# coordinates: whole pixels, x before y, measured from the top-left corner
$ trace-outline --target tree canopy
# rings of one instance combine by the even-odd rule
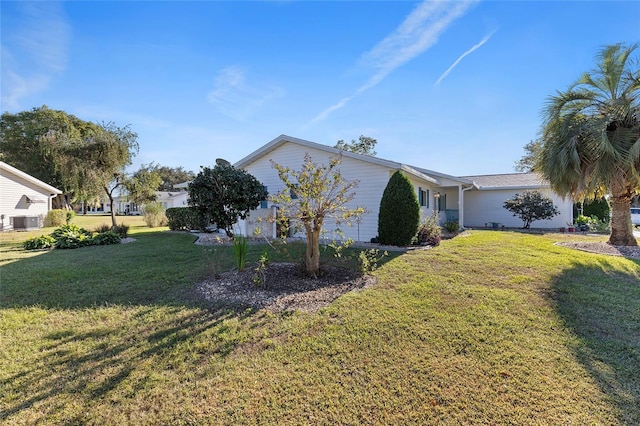
[[[200,171],[189,185],[188,189],[189,195],[189,205],[195,208],[206,224],[215,224],[226,232],[229,237],[233,237],[233,225],[240,219],[246,219],[250,211],[258,207],[261,201],[268,198],[267,188],[252,175],[245,171],[226,164],[218,164],[214,168],[202,167]]]
[[[0,123],[0,155],[4,161],[33,176],[53,186],[60,188],[65,194],[66,207],[70,201],[82,201],[90,203],[99,199],[105,191],[111,199],[113,190],[123,183],[124,169],[138,152],[137,135],[128,127],[119,127],[112,123],[95,123],[87,122],[63,111],[55,110],[43,106],[14,114],[3,113]]]
[[[357,141],[352,139],[350,143],[347,143],[343,140],[339,140],[334,147],[341,150],[370,156],[374,156],[378,153],[374,150],[376,143],[377,145],[377,140],[373,138],[361,135]]]
[[[609,243],[613,245],[636,246],[637,242],[633,235],[630,213],[631,198],[640,192],[640,72],[638,59],[631,56],[637,51],[638,44],[630,45],[616,44],[604,48],[597,54],[597,64],[594,70],[585,73],[565,91],[550,97],[544,110],[544,119],[540,148],[535,157],[534,168],[548,180],[555,191],[562,195],[569,195],[577,200],[582,198],[604,193],[610,194],[611,214],[611,231]]]

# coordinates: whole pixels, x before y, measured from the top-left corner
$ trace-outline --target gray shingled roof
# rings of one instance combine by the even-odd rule
[[[512,174],[503,174],[472,176],[464,176],[463,178],[471,180],[480,189],[510,189],[514,188],[523,189],[546,187],[550,186],[538,173],[514,173]]]

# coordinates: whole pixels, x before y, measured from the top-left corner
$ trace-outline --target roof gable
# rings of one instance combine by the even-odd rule
[[[10,173],[39,187],[47,191],[51,194],[62,194],[62,191],[32,176],[4,162],[0,161],[0,170]]]
[[[342,151],[336,148],[302,139],[289,136],[282,134],[257,150],[235,163],[233,167],[244,168],[256,160],[268,154],[286,143],[292,143],[319,150],[324,151],[332,155],[341,154],[346,157],[386,167],[392,170],[400,170],[414,176],[432,183],[441,185],[441,178],[449,179],[464,184],[471,184],[471,182],[466,180],[420,168],[380,158],[346,151]]]

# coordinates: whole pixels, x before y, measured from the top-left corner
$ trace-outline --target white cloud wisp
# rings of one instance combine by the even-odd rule
[[[259,88],[247,83],[246,78],[247,70],[238,66],[231,66],[221,70],[215,78],[214,88],[208,95],[209,102],[215,106],[222,114],[239,121],[243,121],[249,118],[255,110],[270,100],[284,96],[284,91],[282,88],[273,86],[264,88]]]
[[[64,14],[61,4],[53,2],[25,2],[17,4],[23,17],[17,30],[2,38],[2,73],[3,79],[1,99],[3,111],[19,109],[22,99],[47,88],[54,76],[62,74],[66,70],[71,33],[71,29]]]

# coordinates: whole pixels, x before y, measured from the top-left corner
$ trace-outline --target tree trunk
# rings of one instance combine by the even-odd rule
[[[319,237],[322,226],[317,224],[317,223],[313,225],[305,223],[305,228],[307,235],[307,249],[305,255],[306,274],[312,277],[317,277],[320,265]]]
[[[621,246],[636,246],[638,245],[633,233],[633,228],[630,211],[631,203],[631,197],[627,189],[619,190],[612,185],[611,191],[612,195],[610,200],[611,210],[611,216],[610,225],[611,231],[608,243],[612,245]]]

